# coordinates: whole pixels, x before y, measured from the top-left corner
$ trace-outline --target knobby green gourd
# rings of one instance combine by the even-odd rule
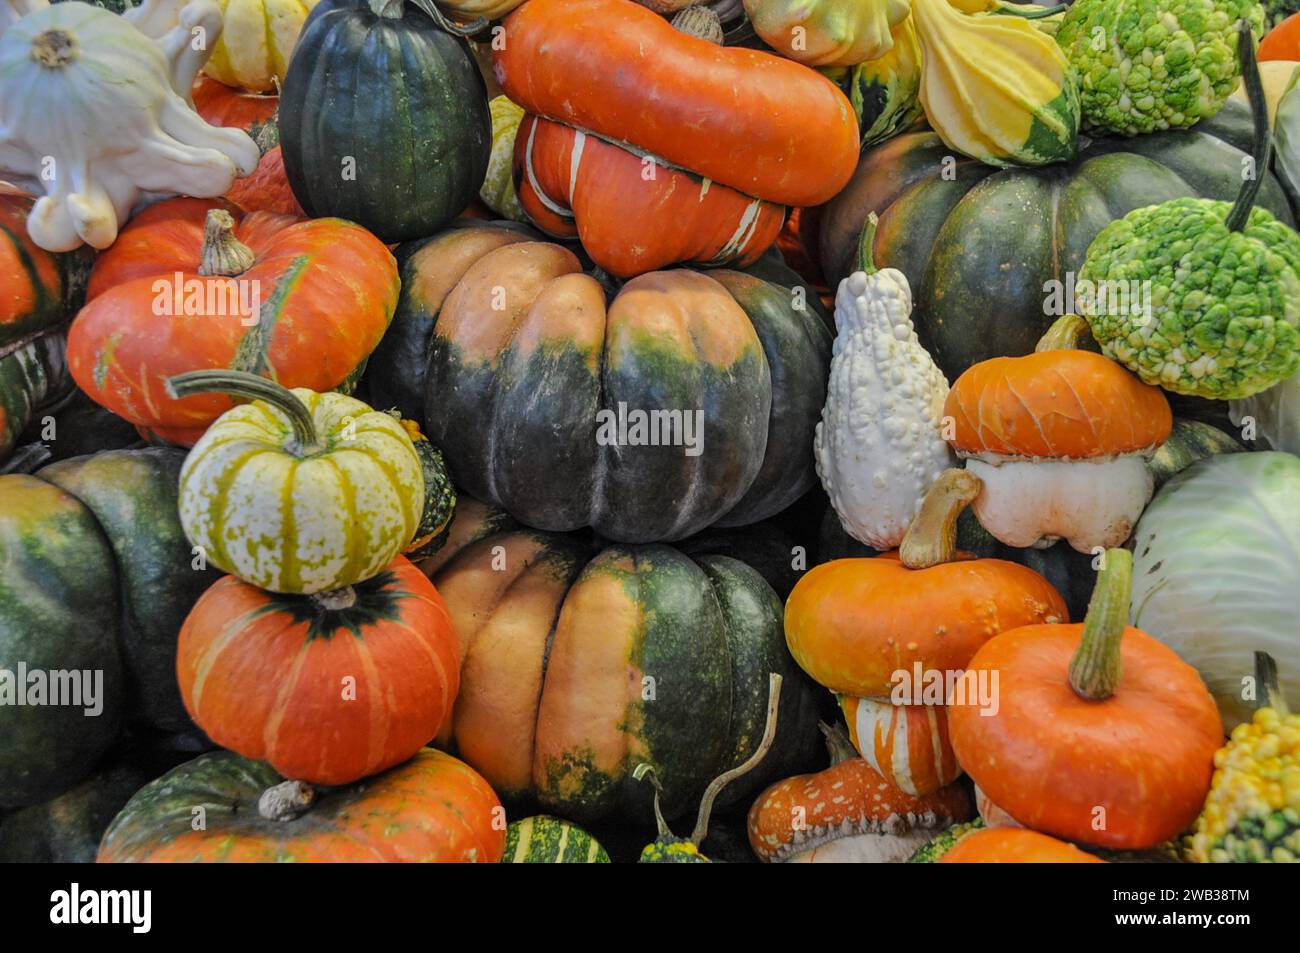
[[[1104,228],[1092,243],[1078,277],[1100,288],[1147,289],[1136,297],[1150,307],[1113,307],[1107,294],[1084,300],[1082,310],[1103,352],[1139,375],[1144,381],[1181,394],[1217,399],[1240,399],[1262,391],[1300,370],[1300,235],[1254,203],[1269,164],[1270,142],[1267,111],[1248,24],[1239,28],[1239,49],[1255,123],[1256,149],[1235,204],[1198,199],[1178,199],[1134,211]]]
[[[1069,8],[1056,38],[1079,77],[1083,129],[1093,135],[1133,135],[1189,126],[1216,113],[1236,87],[1239,74],[1235,34],[1238,20],[1247,19],[1257,37],[1263,34],[1264,11],[1255,0],[1079,0]]]
[[[217,390],[253,400],[223,414],[193,447],[181,472],[180,515],[186,534],[213,564],[256,586],[276,592],[310,594],[341,588],[375,576],[410,544],[421,524],[425,490],[421,460],[405,428],[394,418],[344,394],[292,390],[243,371],[192,371],[169,379],[168,390],[178,398]]]

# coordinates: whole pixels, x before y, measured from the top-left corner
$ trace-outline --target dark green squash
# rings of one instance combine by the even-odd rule
[[[66,336],[64,331],[51,331],[7,345],[0,345],[0,462],[8,457],[19,443],[20,437],[29,426],[37,422],[40,411],[62,398],[72,386],[66,363]]]
[[[909,278],[915,304],[912,316],[919,338],[951,381],[980,360],[1031,353],[1039,337],[1057,315],[1046,283],[1078,272],[1089,244],[1104,225],[1134,209],[1176,197],[1195,195],[1231,201],[1238,191],[1250,141],[1248,109],[1232,101],[1219,114],[1191,129],[1083,143],[1077,162],[1030,169],[998,169],[954,154],[931,132],[907,133],[865,153],[850,184],[822,211],[819,243],[827,278],[835,285],[853,269],[859,236],[869,212],[879,215],[872,255],[878,265],[898,268]],[[1259,203],[1289,225],[1294,221],[1281,185],[1271,173],[1263,182]]]
[[[308,17],[297,43],[281,92],[278,126],[285,170],[292,192],[310,217],[335,216],[354,221],[389,243],[428,236],[461,212],[477,194],[486,173],[491,147],[491,123],[484,83],[465,39],[448,32],[418,6],[402,0],[323,0]]]
[[[47,863],[92,863],[95,859],[100,840],[111,821],[132,795],[151,778],[133,766],[122,764],[104,770],[55,798],[17,811],[0,821],[0,862]]]
[[[1180,418],[1175,418],[1171,435],[1148,462],[1148,468],[1154,476],[1157,489],[1171,478],[1197,461],[1216,454],[1241,452],[1245,450],[1241,443],[1232,436],[1220,429],[1202,421]]]

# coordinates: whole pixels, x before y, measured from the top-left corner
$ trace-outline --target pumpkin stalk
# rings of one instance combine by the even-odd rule
[[[1224,221],[1229,231],[1239,232],[1244,229],[1269,166],[1272,149],[1268,110],[1257,62],[1254,40],[1248,22],[1243,19],[1238,26],[1238,51],[1242,77],[1251,109],[1254,129],[1250,174],[1244,181],[1235,202]]]
[[[633,779],[638,781],[649,779],[654,790],[653,807],[657,830],[657,837],[673,836],[671,830],[662,813],[661,802],[662,786],[656,775],[653,765],[646,763],[641,763],[636,766],[632,774]]]
[[[287,449],[298,457],[305,457],[323,450],[310,410],[291,391],[275,382],[247,372],[225,369],[190,371],[166,380],[167,394],[176,399],[206,393],[222,393],[251,400],[260,400],[270,405],[288,417],[294,435],[292,443]]]
[[[1105,551],[1104,561],[1089,603],[1079,646],[1069,665],[1069,681],[1074,691],[1084,699],[1103,700],[1114,695],[1122,677],[1121,644],[1129,612],[1132,582],[1133,555],[1126,549],[1114,548]]]
[[[868,216],[859,239],[857,262],[858,270],[862,271],[868,275],[874,274],[878,269],[874,262],[874,253],[873,249],[878,220],[876,213],[871,211]]]
[[[1254,656],[1257,698],[1255,705],[1256,709],[1271,708],[1281,718],[1286,718],[1290,713],[1285,697],[1280,688],[1276,662],[1267,652],[1255,651]]]
[[[49,68],[59,68],[77,58],[77,44],[75,38],[63,29],[49,29],[37,36],[33,42],[31,50],[31,57],[43,66]]]
[[[919,512],[910,524],[899,548],[900,562],[909,569],[926,569],[953,560],[957,553],[956,536],[958,519],[961,513],[981,492],[983,484],[977,476],[965,469],[950,468],[939,475],[925,496]]]
[[[279,822],[290,821],[304,814],[311,806],[315,799],[315,789],[310,785],[302,781],[288,780],[264,790],[258,801],[258,813],[263,819]]]
[[[198,274],[202,276],[236,276],[246,271],[253,265],[255,258],[253,251],[234,236],[235,223],[230,213],[223,209],[212,209],[206,214]]]
[[[349,585],[340,588],[316,593],[311,596],[312,601],[321,609],[327,611],[343,611],[351,608],[356,604],[357,595],[353,586]]]
[[[853,746],[848,734],[840,724],[830,725],[824,722],[819,722],[819,728],[823,734],[830,759],[831,766],[862,757]]]
[[[681,10],[672,18],[671,25],[678,31],[716,45],[722,45],[724,38],[724,31],[718,14],[709,8],[702,6],[690,6]]]
[[[1069,313],[1058,317],[1036,344],[1035,352],[1043,352],[1055,350],[1071,350],[1080,349],[1082,342],[1091,340],[1091,332],[1086,320],[1077,314]]]

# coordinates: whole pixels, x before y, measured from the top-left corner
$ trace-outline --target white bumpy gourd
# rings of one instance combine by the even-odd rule
[[[905,275],[889,267],[868,274],[859,270],[840,283],[835,309],[836,331],[826,403],[816,431],[814,449],[817,472],[846,533],[878,551],[895,548],[901,541],[927,490],[942,471],[953,465],[949,449],[942,436],[942,409],[949,389],[947,380],[918,340],[911,321],[912,295]]]
[[[258,164],[259,150],[246,132],[209,126],[191,107],[188,91],[223,29],[220,8],[210,0],[149,0],[123,17],[77,1],[50,6],[43,0],[0,0],[0,177],[40,195],[27,220],[32,241],[50,251],[70,251],[84,242],[98,249],[110,246],[133,207],[148,193],[214,196],[227,192],[237,176],[251,173]]]

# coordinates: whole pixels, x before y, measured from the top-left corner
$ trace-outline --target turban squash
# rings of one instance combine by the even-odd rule
[[[848,181],[858,150],[858,127],[850,103],[832,82],[805,67],[757,50],[719,46],[677,30],[646,8],[619,0],[531,0],[506,18],[501,46],[494,53],[494,73],[506,95],[527,112],[516,140],[515,179],[521,205],[541,228],[559,237],[579,236],[594,262],[615,275],[630,276],[680,261],[721,264],[752,262],[774,241],[782,225],[785,205],[812,206],[829,200]]]
[[[690,557],[666,545],[589,547],[576,538],[511,528],[501,513],[462,496],[446,546],[424,566],[443,597],[460,642],[461,684],[452,717],[440,740],[481,773],[506,800],[533,797],[546,810],[583,823],[609,817],[647,821],[652,817],[653,788],[632,778],[639,764],[650,764],[663,789],[662,812],[671,819],[695,808],[710,780],[743,762],[757,748],[766,720],[768,675],[781,674],[780,719],[771,751],[756,769],[723,790],[719,804],[734,804],[784,772],[802,768],[815,730],[813,688],[795,667],[783,645],[780,600],[755,569],[733,558],[700,554]]]
[[[409,761],[365,782],[318,792],[292,782],[283,796],[286,784],[271,766],[224,751],[207,754],[176,768],[139,790],[111,823],[100,846],[97,862],[500,862],[507,841],[504,814],[497,797],[482,777],[457,759],[434,749],[422,749]],[[203,805],[205,827],[195,830],[193,807]]]
[[[134,218],[109,250],[100,255],[91,274],[88,299],[69,332],[68,361],[74,379],[95,401],[132,423],[173,442],[191,446],[213,420],[233,404],[227,395],[207,394],[180,401],[166,394],[166,378],[199,369],[232,368],[271,378],[286,386],[326,391],[349,384],[383,334],[393,313],[398,289],[395,262],[385,246],[364,229],[338,219],[303,220],[262,212],[244,213],[219,201],[182,198],[156,204]],[[259,317],[247,313],[255,294],[260,301]]]
[[[778,276],[785,286],[739,271],[666,271],[641,275],[611,296],[567,248],[531,240],[528,229],[479,224],[454,228],[399,250],[403,289],[395,324],[367,367],[366,381],[372,403],[420,420],[429,439],[443,450],[456,485],[531,526],[560,532],[591,526],[608,539],[638,543],[681,539],[709,526],[751,524],[779,512],[805,492],[815,480],[809,449],[824,397],[831,340],[813,293],[791,274]]]
[[[177,490],[184,453],[168,447],[105,452],[61,461],[31,474],[0,475],[0,638],[0,661],[13,673],[22,662],[28,670],[96,670],[103,673],[99,715],[85,718],[81,706],[0,704],[0,805],[17,806],[39,802],[64,792],[88,774],[113,741],[124,717],[170,733],[191,729],[176,683],[176,639],[185,615],[216,574],[197,563],[177,518]]]

